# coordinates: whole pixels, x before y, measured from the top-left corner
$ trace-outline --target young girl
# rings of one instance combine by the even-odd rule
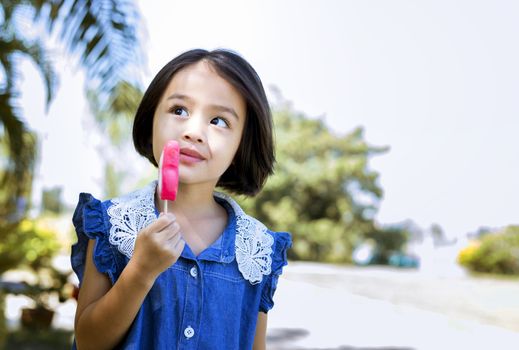
[[[237,203],[226,194],[214,192],[216,185],[236,194],[253,195],[259,192],[273,170],[274,156],[271,113],[261,81],[252,67],[237,54],[224,50],[191,50],[172,60],[156,76],[145,93],[136,114],[133,129],[135,149],[156,167],[164,145],[170,140],[178,140],[180,148],[179,185],[176,201],[169,202],[169,212],[165,213],[157,188],[157,181],[128,195],[102,202],[85,193],[81,194],[73,219],[79,241],[72,247],[72,265],[81,283],[75,320],[75,345],[80,349],[265,349],[267,313],[273,306],[273,295],[292,240],[287,232],[271,232],[260,222],[244,213]]]

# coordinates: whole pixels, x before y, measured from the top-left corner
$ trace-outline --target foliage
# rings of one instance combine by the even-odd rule
[[[35,134],[26,130],[21,123],[11,116],[6,123],[4,118],[4,125],[6,129],[2,129],[0,124],[0,153],[3,161],[0,164],[0,240],[1,244],[10,239],[16,239],[16,237],[7,238],[15,232],[20,221],[24,217],[29,205],[29,201],[32,185],[34,164],[35,160],[36,140]],[[5,271],[5,266],[1,264],[5,259],[3,255],[7,253],[0,248],[0,273]],[[4,117],[9,114],[4,107],[0,97],[0,115]],[[9,128],[20,136],[12,137],[12,133],[2,132]],[[13,156],[16,158],[16,162],[11,161]]]
[[[109,138],[105,141],[106,143],[99,152],[100,157],[103,161],[104,165],[104,196],[107,198],[112,198],[121,194],[121,190],[126,179],[130,178],[134,181],[137,180],[130,166],[135,162],[129,161],[127,149],[133,148],[132,137],[133,117],[143,95],[142,90],[137,86],[125,81],[121,81],[116,87],[113,94],[110,99],[108,105],[103,105],[96,91],[90,90],[87,94],[89,105],[99,130],[108,133]]]
[[[67,282],[67,275],[55,269],[52,265],[52,259],[61,248],[54,229],[47,225],[45,220],[32,220],[24,219],[18,227],[16,234],[9,235],[7,241],[0,243],[0,255],[3,259],[0,262],[3,270],[16,267],[19,268],[28,269],[36,279],[28,283],[25,281],[18,283],[20,285],[9,292],[11,293],[26,295],[34,300],[36,307],[49,309],[49,302],[52,295],[56,294],[61,301],[68,297],[67,291],[65,287]]]
[[[9,332],[5,349],[28,350],[69,350],[72,346],[73,332],[71,331],[59,329],[39,330],[29,330],[22,328],[21,329]]]
[[[3,349],[7,339],[7,323],[5,317],[0,317],[0,349]],[[5,315],[5,308],[6,304],[5,299],[5,295],[4,291],[0,288],[0,315]]]
[[[81,1],[74,0],[52,1],[34,0],[0,2],[0,153],[2,157],[0,163],[0,240],[3,241],[14,232],[30,206],[30,197],[34,164],[38,155],[37,137],[24,122],[19,109],[16,105],[20,93],[19,88],[20,75],[19,68],[23,59],[28,59],[34,63],[41,74],[45,83],[47,107],[55,95],[57,80],[49,55],[48,40],[53,34],[58,42],[62,43],[67,53],[72,54],[85,69],[87,77],[86,82],[87,88],[95,89],[105,102],[123,78],[137,81],[140,76],[136,69],[143,63],[144,53],[139,45],[136,29],[140,27],[140,19],[134,1],[111,1],[105,0]]]
[[[475,257],[478,252],[481,242],[479,241],[473,241],[466,247],[459,252],[457,258],[458,263],[463,266],[471,268],[470,267],[470,265],[475,258]]]
[[[374,241],[376,251],[374,260],[370,263],[375,264],[390,264],[390,258],[396,253],[401,252],[408,239],[410,234],[405,228],[396,226],[386,228],[378,229],[366,233],[365,237]]]
[[[50,264],[50,261],[60,247],[59,243],[54,232],[46,227],[39,226],[37,222],[26,219],[21,222],[14,233],[7,235],[3,241],[0,241],[0,272],[3,272],[22,264],[31,268],[36,268]]]
[[[479,272],[512,275],[519,275],[519,226],[509,226],[501,231],[483,235],[481,239],[473,243],[460,252],[458,256],[458,262],[463,266],[474,272]]]
[[[40,38],[28,38],[19,26],[20,18],[28,4],[18,1],[3,1],[0,5],[0,74],[1,78],[0,85],[0,145],[3,161],[0,165],[0,180],[2,191],[0,191],[0,233],[2,237],[11,231],[25,212],[25,208],[20,208],[18,204],[21,199],[28,199],[31,190],[32,176],[36,152],[36,138],[34,133],[30,132],[22,120],[19,110],[16,106],[15,102],[20,93],[16,87],[20,77],[18,67],[22,58],[28,58],[34,63],[42,75],[46,86],[47,103],[52,99],[57,81],[43,44]]]
[[[100,129],[104,130],[108,133],[112,145],[118,148],[130,139],[129,138],[132,132],[133,117],[143,96],[143,92],[138,86],[126,81],[122,80],[114,87],[114,91],[106,105],[102,103],[98,92],[90,89],[87,93],[87,97],[91,111]]]
[[[293,259],[339,262],[350,262],[352,249],[366,234],[375,230],[373,219],[379,200],[382,196],[382,190],[377,183],[378,174],[368,168],[368,157],[386,152],[387,148],[370,146],[364,141],[363,128],[358,128],[343,136],[333,134],[322,120],[309,118],[292,110],[288,105],[277,107],[274,113],[276,140],[276,156],[277,162],[274,175],[269,179],[261,193],[254,198],[240,199],[243,208],[272,229],[292,232],[293,238],[293,247],[288,254]]]
[[[59,186],[57,186],[50,189],[44,189],[42,192],[42,200],[41,209],[42,213],[47,213],[60,214],[63,209],[63,204],[61,199],[63,188]]]

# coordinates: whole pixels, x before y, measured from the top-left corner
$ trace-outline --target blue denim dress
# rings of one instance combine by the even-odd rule
[[[158,277],[145,299],[127,334],[116,349],[252,349],[258,312],[268,312],[273,306],[273,297],[282,268],[287,264],[286,251],[291,245],[291,236],[285,232],[272,232],[257,220],[245,214],[231,198],[223,194],[215,193],[215,200],[227,210],[228,222],[223,234],[215,242],[196,257],[186,243],[180,258]],[[157,184],[155,180],[145,188],[119,198],[101,202],[89,194],[82,193],[73,217],[73,221],[79,241],[72,247],[71,263],[81,283],[83,276],[88,240],[95,239],[93,258],[97,270],[107,275],[112,284],[116,282],[132,255],[137,233],[158,218],[159,213],[155,207],[154,196]]]

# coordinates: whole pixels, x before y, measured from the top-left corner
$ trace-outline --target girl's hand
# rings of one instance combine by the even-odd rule
[[[134,252],[132,257],[113,286],[108,276],[98,271],[94,263],[93,256],[95,241],[91,239],[88,244],[84,275],[78,301],[75,319],[75,335],[79,349],[114,349],[126,335],[144,300],[159,274],[177,261],[184,247],[185,243],[181,236],[179,225],[172,214],[162,215],[154,222],[139,232],[135,244]],[[116,313],[117,318],[112,317]]]
[[[143,272],[143,277],[155,280],[158,276],[161,273],[176,262],[184,249],[185,243],[180,233],[180,227],[172,213],[162,215],[154,222],[139,232],[136,241],[133,255],[131,259],[136,268]]]

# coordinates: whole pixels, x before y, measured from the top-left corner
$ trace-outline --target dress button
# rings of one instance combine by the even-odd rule
[[[190,270],[190,273],[192,277],[196,278],[198,274],[197,268],[193,266]]]
[[[194,329],[190,326],[188,326],[184,331],[184,335],[188,338],[189,338],[193,337],[195,332],[194,333]]]

